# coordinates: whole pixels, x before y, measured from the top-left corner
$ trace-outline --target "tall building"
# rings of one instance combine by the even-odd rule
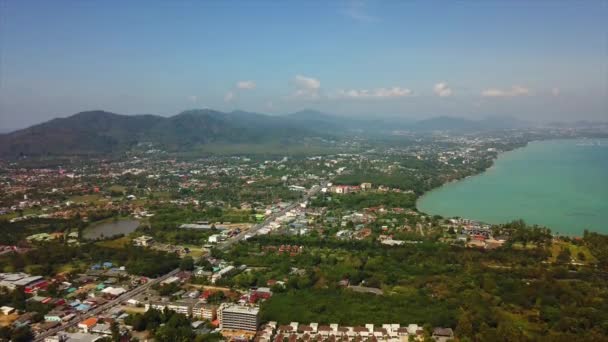
[[[251,307],[228,303],[223,303],[217,312],[220,323],[220,327],[223,331],[224,329],[235,330],[256,331],[259,324],[259,307]]]

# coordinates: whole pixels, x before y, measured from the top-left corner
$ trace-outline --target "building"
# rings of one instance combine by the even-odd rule
[[[154,241],[153,237],[144,235],[143,235],[132,240],[135,246],[140,246],[145,247],[150,246],[153,242]]]
[[[211,283],[214,284],[220,279],[224,276],[235,270],[235,267],[230,265],[222,269],[216,273],[212,275],[211,279]]]
[[[208,242],[211,243],[216,243],[220,242],[223,238],[223,236],[219,234],[214,234],[210,236],[209,235]]]
[[[43,278],[42,276],[31,276],[25,273],[0,273],[0,287],[5,287],[10,290],[14,290],[19,287],[24,287],[26,292],[30,293],[34,292],[39,288],[47,286],[48,284]]]
[[[106,287],[101,291],[102,293],[111,297],[117,297],[127,292],[124,288],[120,287]]]
[[[189,316],[193,315],[193,310],[194,306],[198,303],[198,299],[194,300],[183,300],[171,302],[165,301],[160,301],[152,302],[145,304],[145,310],[147,311],[152,308],[161,311],[165,310],[165,308],[172,311]]]
[[[15,312],[15,308],[7,306],[2,306],[1,308],[0,306],[0,311],[5,315],[9,315]]]
[[[83,321],[78,324],[78,328],[84,333],[89,333],[93,327],[97,324],[97,318],[92,317]]]
[[[227,303],[223,303],[219,308],[218,313],[218,317],[220,324],[220,329],[225,330],[232,330],[257,331],[259,323],[259,308]]]
[[[103,338],[103,336],[89,334],[87,333],[68,333],[62,332],[57,335],[45,338],[44,342],[93,342],[99,340]]]
[[[435,341],[441,342],[445,342],[454,339],[454,334],[452,329],[450,328],[446,328],[438,327],[433,330],[432,337]]]
[[[203,303],[199,302],[194,305],[192,309],[192,313],[193,317],[211,321],[215,320],[217,315],[217,306]]]
[[[49,312],[44,316],[44,320],[48,322],[61,322],[65,316],[65,312],[57,310],[58,311],[53,310]]]

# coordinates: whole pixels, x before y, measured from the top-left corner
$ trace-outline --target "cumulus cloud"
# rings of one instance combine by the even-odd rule
[[[296,75],[293,80],[293,83],[296,89],[293,95],[294,97],[309,98],[318,98],[319,96],[320,88],[321,84],[319,80],[315,78],[301,75]]]
[[[233,91],[229,91],[229,93],[228,91],[224,97],[224,101],[226,102],[230,102],[234,99],[234,95],[235,96]]]
[[[241,81],[237,82],[236,87],[238,89],[250,90],[256,88],[256,84],[254,81],[250,80],[245,80],[247,81]]]
[[[341,98],[364,99],[394,98],[403,97],[409,96],[413,94],[411,90],[406,88],[396,87],[390,88],[378,88],[369,90],[367,89],[344,89],[338,90],[337,97]]]
[[[452,94],[452,89],[448,86],[446,82],[441,82],[434,85],[433,90],[435,94],[441,97],[445,97],[453,95]]]
[[[198,97],[196,95],[192,95],[188,97],[188,100],[193,103],[196,103],[198,101]]]
[[[236,99],[237,96],[240,92],[255,89],[257,85],[254,81],[250,80],[246,80],[242,81],[238,81],[232,89],[225,94],[224,101],[227,102],[231,102]]]
[[[531,91],[528,88],[520,86],[513,86],[509,89],[504,89],[490,88],[482,91],[481,95],[484,97],[510,97],[523,96],[527,96],[531,95]]]

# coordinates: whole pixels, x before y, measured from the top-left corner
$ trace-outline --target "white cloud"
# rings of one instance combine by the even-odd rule
[[[196,103],[198,101],[198,97],[196,95],[192,95],[188,97],[188,100],[193,103]]]
[[[354,0],[349,2],[347,7],[340,12],[345,15],[356,21],[364,23],[368,23],[377,21],[378,19],[377,17],[370,15],[366,12],[366,5],[365,1],[358,0]]]
[[[559,96],[560,94],[560,89],[556,87],[554,87],[553,89],[552,87],[551,94],[554,96]]]
[[[394,87],[390,88],[378,88],[370,90],[364,89],[357,89],[343,90],[345,89],[338,90],[337,97],[342,98],[362,99],[381,98],[393,98],[404,97],[413,95],[413,93],[410,89],[398,87]]]
[[[441,97],[445,97],[453,95],[452,94],[452,89],[448,86],[446,82],[441,82],[434,85],[433,89],[434,93],[439,96]]]
[[[481,95],[484,97],[510,97],[523,96],[527,96],[531,95],[531,91],[528,88],[520,86],[513,86],[509,89],[504,89],[490,88],[482,91]]]
[[[293,95],[294,97],[311,98],[315,99],[319,97],[320,85],[321,85],[319,80],[315,78],[301,75],[296,75],[293,81],[294,86],[297,88]]]
[[[247,81],[241,81],[237,82],[236,87],[236,88],[241,89],[249,90],[254,89],[256,88],[256,84],[254,81],[250,80],[245,80]]]
[[[231,102],[234,98],[234,92],[232,91],[228,91],[230,92],[227,92],[224,98],[224,101],[227,102]]]

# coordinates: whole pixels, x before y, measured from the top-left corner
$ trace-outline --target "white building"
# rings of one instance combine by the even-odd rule
[[[223,276],[233,271],[236,268],[233,266],[227,266],[216,273],[212,275],[211,280],[212,284],[215,284],[217,280],[221,279]]]
[[[143,235],[134,239],[133,240],[134,245],[146,247],[151,245],[154,239],[150,236]]]
[[[259,307],[251,307],[228,303],[224,303],[219,307],[218,316],[220,324],[220,329],[225,330],[234,330],[257,331],[259,323]]]
[[[198,303],[194,305],[192,309],[192,313],[193,317],[211,321],[215,319],[217,314],[217,306],[203,303]]]

